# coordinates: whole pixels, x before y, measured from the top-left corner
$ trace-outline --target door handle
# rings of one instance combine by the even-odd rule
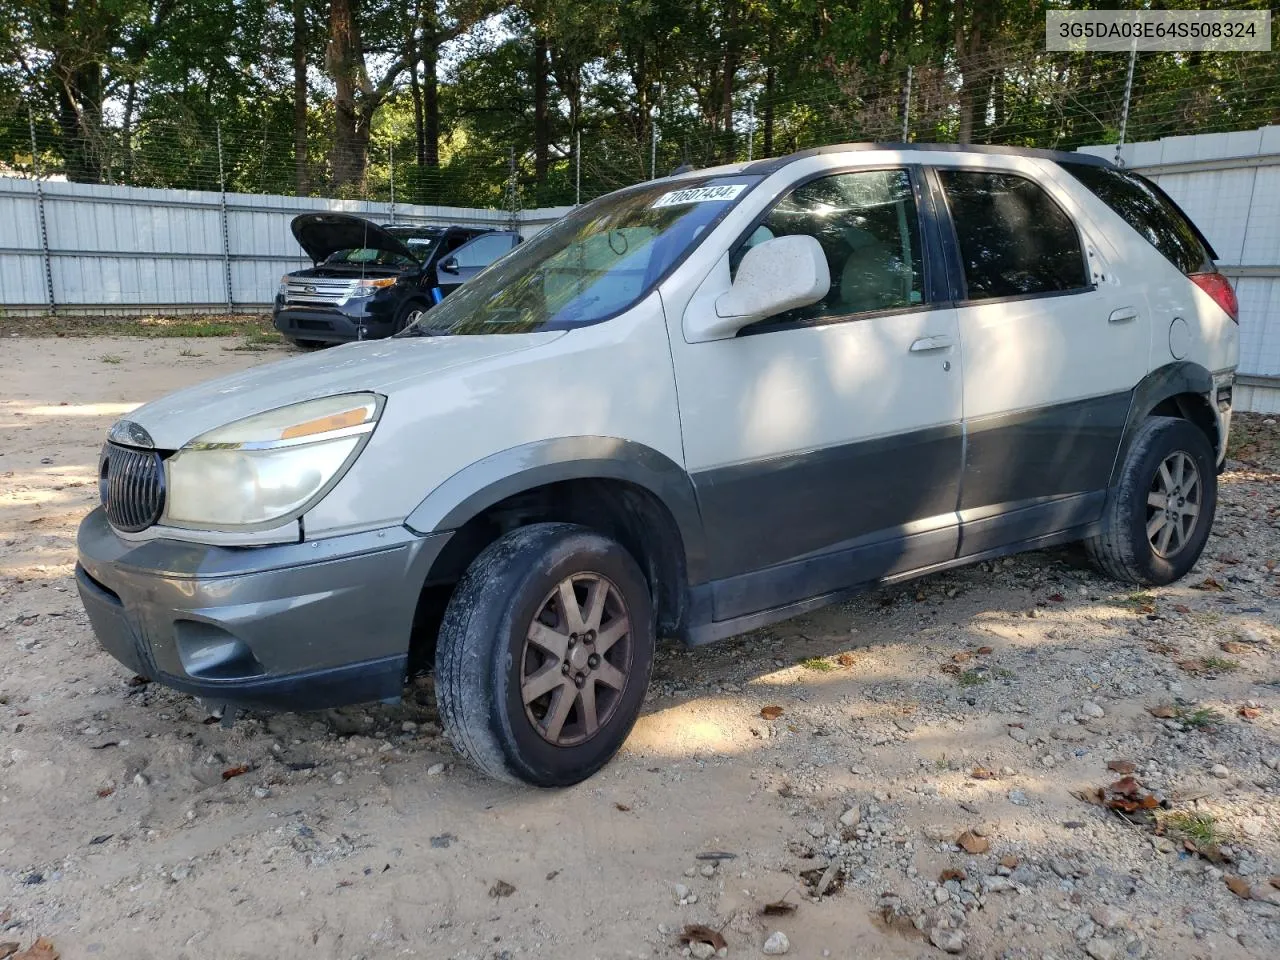
[[[914,341],[909,348],[910,352],[927,352],[951,348],[953,344],[952,340],[949,336],[943,335],[934,335],[920,338]]]
[[[1138,311],[1132,307],[1121,307],[1111,312],[1108,322],[1114,324],[1129,322],[1138,318]]]

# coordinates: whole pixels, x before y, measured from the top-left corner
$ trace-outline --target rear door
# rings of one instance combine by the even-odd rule
[[[446,295],[515,247],[520,239],[517,233],[509,231],[499,231],[484,234],[462,245],[439,263],[437,270],[440,290]]]
[[[1100,516],[1108,481],[1127,416],[1132,389],[1146,372],[1149,319],[1147,305],[1137,284],[1120,285],[1107,266],[1106,249],[1082,228],[1083,219],[1072,198],[1040,174],[1035,162],[981,156],[964,165],[935,167],[930,176],[951,219],[950,255],[964,365],[965,464],[960,496],[961,557],[1087,524]]]

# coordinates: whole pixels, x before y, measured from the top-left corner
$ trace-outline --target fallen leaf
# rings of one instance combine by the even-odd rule
[[[1124,775],[1132,774],[1135,770],[1136,766],[1132,761],[1121,759],[1107,761],[1107,768],[1112,771]]]
[[[488,892],[489,896],[493,898],[503,898],[511,896],[516,890],[514,886],[502,880],[497,880]]]
[[[962,847],[968,854],[975,855],[985,853],[990,849],[990,841],[985,837],[981,837],[975,834],[971,831],[966,831],[957,838],[956,843]]]
[[[618,811],[623,812],[630,812],[632,808],[628,805],[620,802],[616,802],[615,807]]]
[[[1179,660],[1174,663],[1183,671],[1195,674],[1203,673],[1207,670],[1207,666],[1203,660],[1198,658]]]
[[[765,904],[760,911],[762,915],[769,916],[788,916],[793,914],[798,910],[798,905],[787,901],[784,898],[779,900]]]
[[[845,667],[850,667],[854,666],[856,662],[856,658],[854,654],[847,652],[838,655],[836,658],[838,664]]]
[[[1238,711],[1239,716],[1247,720],[1251,720],[1255,719],[1261,715],[1262,711],[1261,709],[1247,706],[1242,706]]]
[[[972,771],[970,775],[973,779],[982,780],[996,779],[997,775],[995,771],[981,767],[975,767]]]
[[[943,663],[940,668],[942,673],[949,674],[958,674],[962,671],[958,664],[950,663]]]
[[[105,834],[101,835],[94,836],[89,842],[89,845],[101,845],[111,838],[114,834]]]
[[[977,649],[976,653],[980,655],[988,655],[994,653],[994,648],[991,646],[982,646]]]
[[[698,924],[685,925],[683,932],[677,937],[681,943],[686,945],[696,942],[709,943],[714,949],[718,951],[727,947],[727,942],[719,932],[709,927]]]
[[[21,943],[13,941],[9,941],[0,943],[0,960],[9,957],[19,949]]]
[[[223,781],[227,781],[234,778],[244,775],[253,769],[250,765],[239,765],[222,770],[221,776]]]
[[[1175,706],[1171,704],[1161,704],[1154,707],[1148,708],[1148,712],[1153,716],[1160,719],[1172,719],[1177,717],[1178,712]]]
[[[115,791],[115,787],[105,787],[98,790],[97,793],[98,798],[105,798],[111,796]]]
[[[1183,604],[1174,604],[1171,609],[1180,614],[1191,614],[1191,608]]]
[[[1280,875],[1274,875],[1269,878],[1269,882],[1274,888],[1280,889]]]
[[[1048,596],[1048,600],[1052,602],[1059,603],[1065,603],[1065,596],[1060,593],[1055,593]]]
[[[1131,797],[1136,796],[1140,786],[1137,780],[1132,776],[1126,776],[1112,784],[1109,788],[1111,792]]]
[[[126,686],[133,688],[139,687],[147,685],[151,682],[149,678],[141,675],[135,675],[126,682]]]
[[[760,715],[767,720],[774,720],[783,715],[784,711],[782,707],[774,705],[768,705],[760,709]]]
[[[1232,874],[1225,877],[1226,884],[1232,892],[1242,899],[1248,900],[1252,898],[1248,881],[1237,875]]]
[[[1226,652],[1234,654],[1244,654],[1252,652],[1253,648],[1246,644],[1235,641],[1222,641],[1219,645],[1220,649]]]
[[[1011,870],[1016,869],[1020,862],[1018,858],[1010,854],[1007,854],[999,860],[1000,865]]]
[[[59,960],[59,954],[51,940],[45,937],[39,937],[26,951],[13,955],[12,960]]]
[[[1206,591],[1225,592],[1225,587],[1212,577],[1207,577],[1201,583],[1191,585],[1191,588]]]
[[[963,881],[967,879],[967,874],[963,869],[955,868],[947,868],[942,871],[939,878],[939,883],[944,883],[949,880]]]
[[[961,651],[952,655],[952,660],[958,663],[963,663],[972,659],[973,654],[968,651]]]

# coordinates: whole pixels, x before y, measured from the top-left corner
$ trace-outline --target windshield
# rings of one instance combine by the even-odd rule
[[[373,266],[404,267],[412,265],[416,262],[411,258],[402,254],[373,248],[355,248],[336,251],[328,256],[323,263],[327,265],[350,265]]]
[[[726,175],[650,184],[610,194],[577,209],[464,284],[402,335],[451,335],[517,333],[578,327],[608,319],[636,303],[676,265],[760,177],[756,176]]]
[[[398,227],[384,225],[383,230],[403,243],[421,260],[425,260],[430,251],[436,246],[442,234],[435,231],[425,231],[419,228],[409,227]]]

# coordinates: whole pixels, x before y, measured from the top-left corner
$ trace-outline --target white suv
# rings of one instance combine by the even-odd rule
[[[485,772],[549,787],[584,780],[615,754],[639,713],[659,633],[702,644],[811,609],[857,590],[1016,551],[1082,540],[1102,571],[1127,582],[1161,585],[1182,576],[1198,558],[1212,524],[1238,354],[1235,298],[1202,235],[1154,184],[1090,156],[992,148],[844,145],[641,184],[587,203],[488,269],[395,339],[342,346],[203,384],[142,407],[112,429],[102,460],[103,505],[79,529],[79,590],[103,645],[134,671],[219,704],[303,708],[399,697],[407,671],[434,661],[441,716],[456,747]]]

